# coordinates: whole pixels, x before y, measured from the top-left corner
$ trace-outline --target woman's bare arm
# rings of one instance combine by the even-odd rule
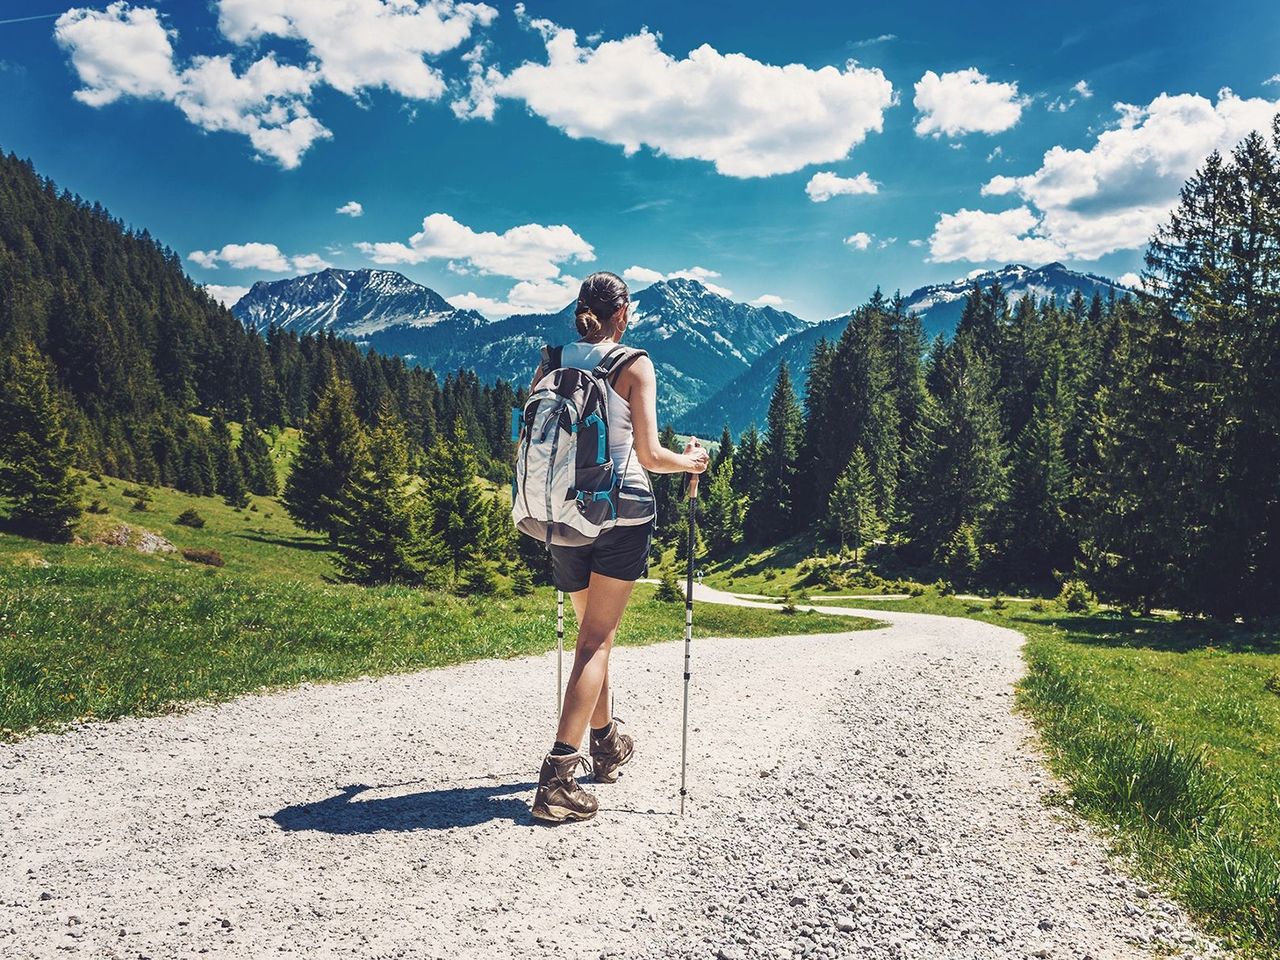
[[[629,403],[632,418],[633,440],[636,458],[645,469],[653,473],[702,473],[707,469],[709,458],[706,450],[691,438],[683,453],[669,450],[660,443],[656,409],[656,372],[648,356],[641,356],[627,365],[618,377],[616,389]]]

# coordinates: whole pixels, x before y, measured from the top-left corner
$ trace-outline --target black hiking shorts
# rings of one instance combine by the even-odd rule
[[[604,531],[592,543],[581,546],[560,546],[553,543],[550,548],[553,570],[553,582],[557,589],[571,593],[586,589],[592,573],[621,580],[634,581],[647,575],[649,553],[654,526],[651,520],[643,524],[612,527]]]

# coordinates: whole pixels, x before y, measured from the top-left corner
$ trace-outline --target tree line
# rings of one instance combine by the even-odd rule
[[[857,311],[836,343],[818,343],[800,402],[786,365],[779,370],[763,432],[750,427],[734,448],[726,429],[702,509],[708,546],[719,551],[741,543],[774,544],[805,528],[854,549],[877,542],[877,562],[941,575],[969,587],[1042,587],[1070,578],[1083,579],[1105,599],[1146,612],[1157,606],[1224,617],[1261,617],[1280,612],[1280,250],[1280,125],[1268,137],[1252,133],[1227,157],[1214,153],[1184,187],[1179,204],[1148,245],[1142,293],[1130,297],[1035,301],[1029,294],[1010,306],[1000,285],[971,290],[953,338],[924,344],[919,320],[878,292]],[[678,505],[669,501],[666,527],[673,530]]]

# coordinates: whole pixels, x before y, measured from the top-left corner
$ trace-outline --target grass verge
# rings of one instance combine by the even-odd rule
[[[76,720],[165,712],[184,702],[219,700],[261,688],[420,669],[476,659],[538,653],[554,645],[554,599],[548,588],[526,597],[460,599],[424,589],[361,587],[315,580],[305,559],[303,576],[235,573],[235,566],[248,563],[243,554],[216,568],[187,563],[173,556],[144,556],[126,548],[50,546],[0,534],[0,736],[9,738]],[[849,631],[876,624],[856,618],[708,606],[698,610],[694,635],[746,636]],[[639,644],[682,637],[683,605],[654,601],[654,587],[642,584],[625,617],[618,643]]]

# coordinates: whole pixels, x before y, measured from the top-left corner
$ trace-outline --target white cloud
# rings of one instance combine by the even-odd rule
[[[1082,99],[1089,99],[1093,96],[1093,92],[1087,81],[1082,79],[1072,86],[1072,90]]]
[[[762,307],[779,307],[785,302],[783,298],[777,295],[771,294],[763,294],[748,302],[753,306]]]
[[[283,253],[277,245],[272,243],[249,242],[244,244],[231,243],[224,245],[221,249],[204,251],[196,250],[188,254],[189,260],[206,269],[217,269],[219,264],[224,264],[234,269],[252,269],[276,273],[296,272],[301,273],[325,269],[331,265],[317,254],[309,253],[290,257]]]
[[[307,101],[319,77],[314,68],[280,64],[271,54],[255,61],[238,74],[228,56],[198,56],[181,69],[174,60],[171,36],[154,9],[130,7],[124,0],[116,0],[103,11],[77,7],[60,15],[55,24],[55,39],[68,54],[83,87],[73,95],[88,106],[101,107],[125,97],[170,101],[194,124],[208,131],[231,131],[247,136],[259,155],[270,157],[287,169],[299,165],[302,155],[317,141],[332,135],[309,111]]]
[[[505,300],[481,296],[471,291],[445,298],[456,307],[476,310],[489,317],[499,318],[518,313],[551,312],[560,310],[577,297],[581,280],[566,274],[551,280],[539,281],[521,281],[511,288]]]
[[[356,246],[375,262],[381,264],[421,263],[433,259],[449,260],[451,269],[506,276],[519,280],[540,281],[558,277],[561,262],[593,260],[595,256],[593,247],[567,225],[526,224],[509,228],[501,234],[488,231],[477,232],[445,213],[433,213],[424,218],[421,230],[410,237],[408,242],[361,242]]]
[[[844,239],[844,243],[856,250],[863,251],[868,249],[873,239],[871,235],[865,232],[860,231],[849,236]]]
[[[829,65],[815,70],[798,63],[779,66],[760,62],[739,53],[723,54],[704,43],[679,60],[660,49],[658,35],[648,31],[591,46],[580,46],[575,31],[541,19],[529,19],[517,5],[517,16],[544,38],[547,63],[526,62],[506,73],[473,61],[470,91],[453,105],[459,117],[493,119],[499,99],[521,100],[528,109],[571,137],[594,139],[621,146],[628,157],[645,145],[670,158],[709,160],[720,174],[737,177],[761,177],[798,170],[807,165],[840,161],[871,132],[882,130],[884,110],[894,102],[893,87],[880,70],[864,68],[849,60],[842,69]]]
[[[963,209],[941,216],[929,240],[931,262],[949,262],[957,260],[982,261],[1024,261],[1038,264],[1060,258],[1064,252],[1051,241],[1033,233],[1040,227],[1040,221],[1030,209],[1024,206],[997,213]]]
[[[1280,72],[1274,75],[1263,81],[1263,85],[1271,85],[1280,84]]]
[[[351,200],[335,209],[335,213],[355,218],[363,216],[364,211],[361,203],[355,200]]]
[[[497,10],[485,4],[413,0],[219,0],[219,28],[226,38],[235,44],[248,44],[270,37],[301,41],[316,60],[324,82],[346,94],[353,96],[367,89],[383,87],[406,98],[431,101],[440,98],[446,87],[438,70],[423,60],[457,48],[468,40],[476,26],[487,26],[497,15]]]
[[[928,70],[915,85],[915,95],[913,103],[920,115],[914,130],[920,136],[958,136],[971,132],[993,134],[1009,129],[1017,123],[1023,108],[1031,101],[1018,95],[1017,83],[992,81],[974,67],[962,70],[940,74]]]
[[[844,178],[830,171],[821,171],[814,174],[806,185],[806,192],[812,202],[824,202],[835,196],[844,195],[877,194],[880,185],[871,179],[866,172],[862,172],[851,178]]]
[[[666,273],[634,265],[623,270],[623,278],[638,284],[651,284],[659,281],[680,278],[697,280],[710,292],[726,297],[732,297],[732,291],[711,281],[715,278],[720,277],[720,273],[701,266],[694,266]]]
[[[1058,256],[1092,260],[1113,251],[1141,247],[1176,204],[1181,186],[1213,149],[1226,152],[1251,131],[1267,128],[1280,108],[1280,103],[1261,98],[1243,99],[1224,89],[1216,102],[1196,94],[1160,95],[1146,106],[1115,104],[1119,119],[1115,127],[1100,133],[1089,149],[1050,148],[1044,155],[1039,170],[1024,176],[995,176],[982,187],[983,196],[1016,195],[1035,210],[1034,237],[1039,237],[1059,251]]]
[[[1141,276],[1134,272],[1127,272],[1116,278],[1118,283],[1122,286],[1132,289],[1140,289],[1142,285]]]
[[[301,65],[285,63],[269,52],[239,71],[231,55],[197,55],[180,64],[172,47],[177,32],[167,28],[156,8],[131,6],[124,0],[115,0],[104,9],[72,8],[58,17],[54,30],[56,40],[68,55],[82,86],[73,96],[91,107],[101,107],[129,97],[170,102],[192,123],[207,131],[235,132],[248,138],[256,153],[292,170],[315,143],[333,136],[311,112],[308,105],[315,88],[325,83],[353,97],[370,88],[385,87],[407,98],[438,99],[446,89],[438,71],[422,59],[461,45],[475,27],[490,23],[497,11],[483,4],[454,4],[441,0],[219,0],[219,25],[225,37],[241,51],[253,52],[264,37],[301,41],[309,57]]]
[[[897,39],[897,34],[886,33],[873,37],[871,37],[850,43],[851,48],[863,48]]]
[[[217,301],[229,308],[249,292],[249,288],[245,286],[205,284],[203,288]]]

